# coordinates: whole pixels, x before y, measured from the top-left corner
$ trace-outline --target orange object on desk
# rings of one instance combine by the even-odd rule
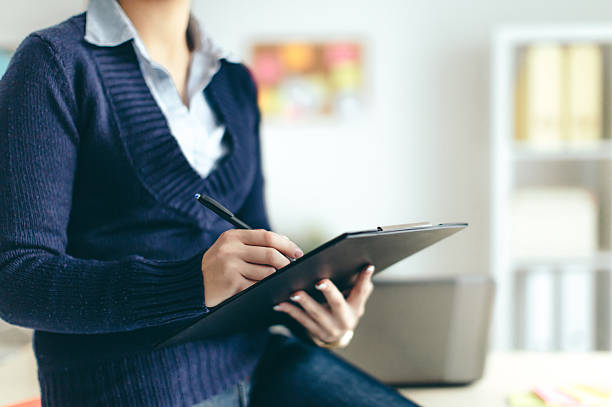
[[[41,399],[39,398],[35,398],[37,399],[33,399],[15,404],[12,404],[4,407],[41,407]]]

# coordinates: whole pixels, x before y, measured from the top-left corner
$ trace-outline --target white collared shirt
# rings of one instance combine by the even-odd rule
[[[187,81],[186,93],[189,107],[184,104],[172,79],[166,69],[151,59],[133,24],[116,0],[91,0],[87,13],[86,22],[85,41],[95,45],[105,47],[116,46],[133,39],[133,44],[145,82],[165,117],[171,132],[190,165],[204,178],[215,168],[217,162],[224,157],[228,149],[224,141],[225,126],[219,122],[204,96],[203,91],[221,66],[220,59],[231,57],[214,44],[201,28],[195,17],[191,15],[188,27],[188,33],[194,46]]]

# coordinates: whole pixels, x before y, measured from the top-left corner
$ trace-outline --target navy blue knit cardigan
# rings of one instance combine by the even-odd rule
[[[143,78],[131,42],[105,49],[84,42],[85,15],[79,15],[51,28],[30,35],[19,47],[0,83],[0,317],[11,323],[35,329],[34,346],[39,368],[39,377],[44,406],[187,406],[214,395],[252,374],[266,340],[266,332],[248,333],[155,350],[152,345],[187,322],[206,313],[201,272],[201,255],[230,225],[202,207],[193,199],[194,192],[208,193],[255,227],[268,228],[262,193],[256,88],[246,67],[223,60],[220,70],[204,92],[215,113],[225,123],[231,152],[205,180],[187,162]]]

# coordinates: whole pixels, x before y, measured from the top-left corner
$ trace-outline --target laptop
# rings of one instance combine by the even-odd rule
[[[350,362],[383,382],[397,386],[442,385],[463,385],[476,381],[482,376],[487,352],[490,322],[495,286],[492,278],[485,274],[471,274],[443,278],[403,281],[375,281],[375,288],[351,343],[347,348],[334,351]]]

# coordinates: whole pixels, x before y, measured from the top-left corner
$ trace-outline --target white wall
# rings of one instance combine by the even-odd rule
[[[612,3],[608,0],[517,0],[460,2],[449,0],[380,0],[375,2],[363,0],[311,0],[307,2],[275,0],[194,0],[194,10],[218,42],[246,57],[249,39],[254,37],[281,38],[288,36],[316,37],[356,35],[364,39],[371,59],[369,85],[371,100],[366,115],[352,123],[284,126],[266,126],[263,135],[268,204],[275,228],[295,237],[313,224],[323,225],[327,236],[359,228],[421,220],[442,221],[464,220],[471,223],[470,229],[395,268],[398,273],[408,269],[411,273],[488,271],[488,118],[489,42],[493,28],[500,22],[612,21]],[[15,45],[30,31],[54,23],[82,10],[86,0],[0,0],[0,45]]]
[[[365,39],[371,56],[370,77],[371,103],[369,111],[360,120],[342,125],[266,126],[263,133],[265,168],[268,184],[268,202],[274,226],[292,236],[313,222],[328,226],[328,235],[359,228],[421,220],[442,221],[468,221],[471,225],[468,230],[396,267],[394,273],[428,273],[483,272],[488,271],[489,69],[489,47],[493,28],[500,23],[529,22],[612,21],[612,4],[609,0],[573,1],[545,0],[475,0],[468,2],[445,0],[406,1],[402,0],[313,0],[300,2],[279,0],[226,0],[222,2],[195,0],[194,10],[217,41],[246,57],[250,38],[316,37],[356,35]]]
[[[35,30],[52,25],[82,11],[86,8],[87,0],[0,0],[0,46],[12,48],[16,47],[26,35]]]

